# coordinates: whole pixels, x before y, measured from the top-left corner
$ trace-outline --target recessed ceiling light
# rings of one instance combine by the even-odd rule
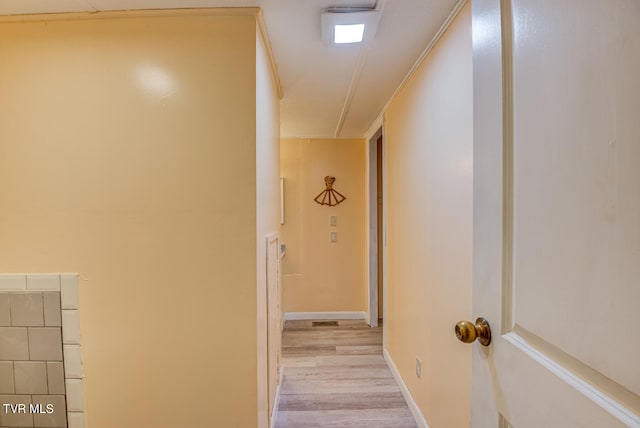
[[[358,43],[363,41],[365,28],[365,24],[351,24],[345,25],[337,24],[334,28],[334,43],[339,44]]]

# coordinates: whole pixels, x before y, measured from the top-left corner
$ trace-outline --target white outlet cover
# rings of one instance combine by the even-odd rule
[[[330,232],[330,242],[337,242],[337,232]]]

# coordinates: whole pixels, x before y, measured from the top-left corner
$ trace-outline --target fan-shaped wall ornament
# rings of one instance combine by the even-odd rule
[[[324,179],[326,188],[319,194],[314,198],[314,201],[321,205],[335,206],[339,204],[347,198],[340,193],[336,190],[332,188],[335,181],[335,177],[329,176],[325,176]]]

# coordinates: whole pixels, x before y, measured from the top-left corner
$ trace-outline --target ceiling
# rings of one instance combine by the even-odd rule
[[[0,14],[23,14],[145,9],[258,6],[262,8],[283,91],[281,107],[281,133],[283,137],[324,138],[339,138],[362,137],[378,116],[384,106],[454,8],[458,0],[378,0],[382,13],[375,38],[366,46],[344,46],[328,47],[322,42],[320,30],[320,14],[330,6],[374,6],[377,0],[0,0]]]

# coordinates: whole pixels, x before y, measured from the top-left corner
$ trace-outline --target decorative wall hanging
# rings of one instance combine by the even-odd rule
[[[344,201],[347,198],[341,194],[336,190],[332,187],[335,181],[335,177],[325,176],[324,179],[326,187],[321,193],[317,195],[314,201],[321,205],[335,206]]]

